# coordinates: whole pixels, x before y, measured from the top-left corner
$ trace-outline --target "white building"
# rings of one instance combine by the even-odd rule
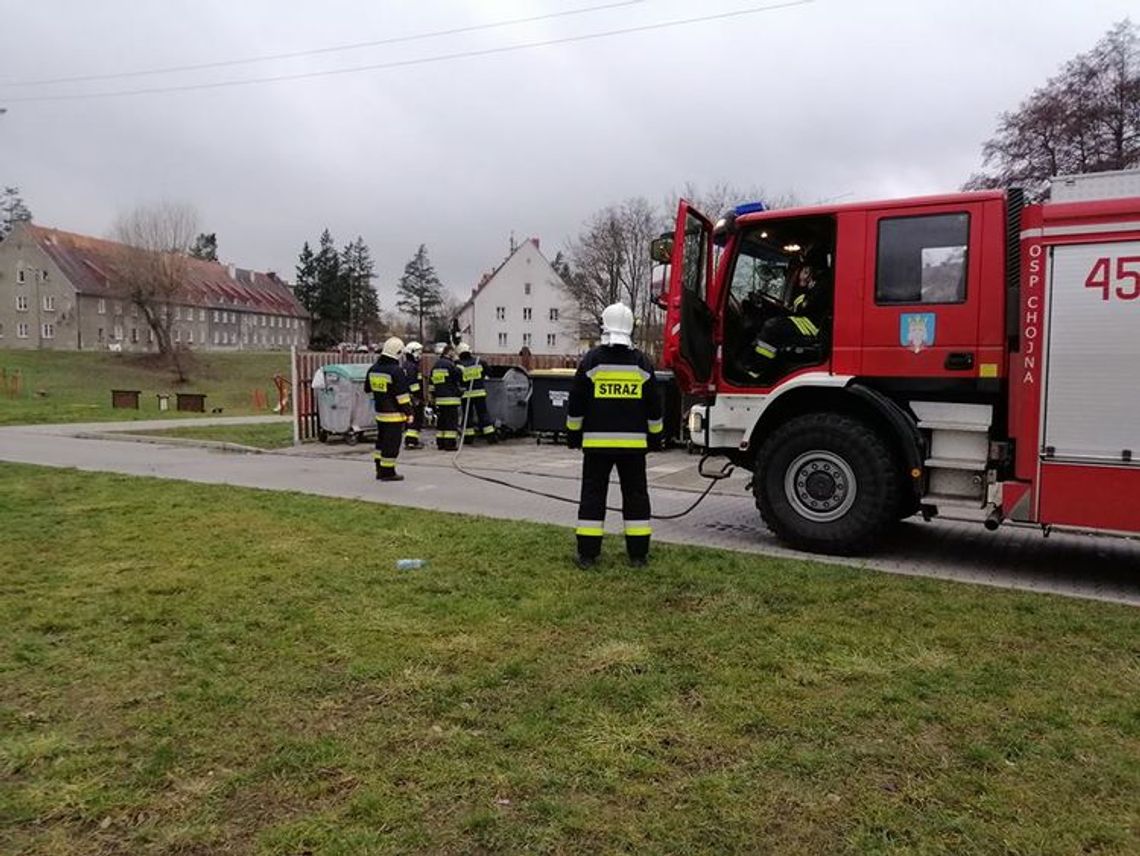
[[[569,355],[579,352],[575,306],[564,291],[559,276],[540,250],[538,238],[524,240],[493,272],[484,276],[460,311],[459,320],[462,336],[477,354],[518,354],[524,346],[534,355]]]

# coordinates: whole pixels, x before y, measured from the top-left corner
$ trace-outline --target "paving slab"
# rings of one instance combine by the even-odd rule
[[[393,485],[374,482],[369,446],[311,444],[263,454],[248,454],[206,446],[157,442],[127,443],[121,433],[197,424],[243,424],[283,420],[279,417],[228,418],[0,428],[0,460],[6,461],[275,490],[284,490],[436,510],[573,526],[576,515],[578,452],[525,439],[468,448],[458,461],[468,471],[557,497],[549,498],[482,481],[455,470],[453,456],[430,449],[401,453],[400,468],[408,480]],[[976,523],[909,520],[870,557],[846,560],[814,556],[782,548],[762,525],[746,487],[748,474],[737,473],[720,484],[692,513],[679,519],[655,521],[655,537],[662,541],[837,563],[875,570],[1140,605],[1140,541],[1065,534],[1044,538],[1038,529],[1005,526],[991,534]],[[690,506],[708,483],[696,473],[697,459],[678,449],[649,457],[650,482],[655,514],[673,514]],[[620,514],[609,514],[609,531],[620,532]],[[567,554],[572,550],[572,537],[567,532]],[[621,550],[616,538],[606,549]],[[620,503],[615,489],[610,505]]]

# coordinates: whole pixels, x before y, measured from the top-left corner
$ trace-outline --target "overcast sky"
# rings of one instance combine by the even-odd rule
[[[706,186],[719,182],[793,193],[802,201],[873,198],[953,190],[979,165],[979,151],[1001,110],[1010,109],[1076,53],[1089,49],[1111,25],[1136,9],[1134,0],[824,0],[680,26],[439,61],[259,84],[80,100],[30,101],[20,99],[192,85],[397,63],[529,44],[776,5],[779,0],[646,0],[618,5],[612,0],[539,0],[523,2],[325,0],[304,4],[277,0],[0,0],[0,84],[204,64],[395,38],[607,5],[611,8],[497,28],[279,60],[153,75],[30,86],[0,85],[0,184],[19,185],[39,224],[106,236],[117,213],[139,202],[166,199],[193,203],[206,230],[217,232],[222,260],[293,276],[298,248],[328,226],[340,245],[361,234],[376,255],[381,303],[390,308],[396,279],[420,242],[426,244],[444,283],[460,296],[506,254],[509,236],[539,236],[550,258],[599,207],[636,195],[659,203],[687,181]]]

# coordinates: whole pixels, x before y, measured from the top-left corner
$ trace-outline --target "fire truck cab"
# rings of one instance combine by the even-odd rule
[[[1140,171],[1057,178],[1048,202],[1027,205],[1019,189],[768,211],[759,203],[740,206],[715,224],[682,199],[673,233],[653,243],[653,259],[668,266],[663,359],[693,402],[687,424],[694,444],[752,471],[756,504],[767,526],[791,546],[822,553],[866,552],[895,522],[915,514],[976,518],[990,529],[1008,521],[1133,535],[1140,531],[1140,205]]]

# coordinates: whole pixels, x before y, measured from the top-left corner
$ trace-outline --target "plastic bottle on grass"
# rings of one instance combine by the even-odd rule
[[[424,567],[427,565],[427,561],[423,559],[398,559],[396,563],[396,569],[400,571],[406,571],[419,569]]]

